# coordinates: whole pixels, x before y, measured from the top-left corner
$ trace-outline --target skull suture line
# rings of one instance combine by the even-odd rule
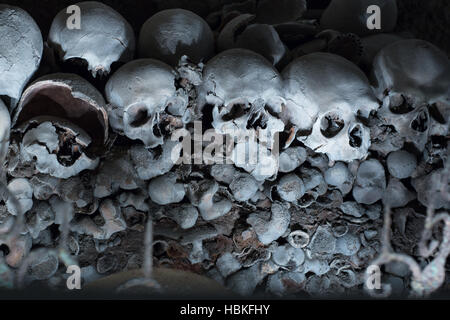
[[[419,151],[423,151],[429,135],[446,135],[448,131],[448,120],[450,109],[450,64],[446,54],[425,40],[409,39],[396,42],[382,49],[374,59],[373,70],[376,93],[378,97],[383,103],[378,115],[383,124],[393,126],[402,140],[414,144]],[[436,121],[431,126],[432,120]]]
[[[337,55],[326,53],[314,53],[297,58],[281,72],[285,82],[286,108],[283,113],[283,119],[290,122],[300,130],[312,130],[310,135],[298,137],[305,145],[317,152],[326,153],[330,161],[351,161],[355,159],[363,159],[367,154],[370,143],[370,130],[357,120],[357,116],[368,117],[370,111],[378,109],[379,105],[372,91],[367,78],[362,71],[349,61]]]
[[[122,67],[115,73],[111,77],[106,85],[105,92],[107,99],[110,104],[108,110],[112,128],[119,132],[123,132],[129,139],[139,139],[148,147],[152,148],[163,144],[165,131],[169,126],[182,127],[184,121],[189,118],[188,97],[181,89],[177,90],[175,85],[176,73],[168,64],[152,59],[141,59],[130,62]]]
[[[265,144],[266,149],[272,149],[274,143],[275,133],[284,131],[284,124],[276,115],[281,112],[284,101],[282,94],[282,81],[280,75],[266,59],[260,55],[245,49],[231,49],[223,52],[210,60],[203,71],[203,81],[199,93],[205,110],[207,105],[212,106],[212,126],[219,134],[228,134],[238,143],[246,143],[245,139],[254,134],[259,141],[260,145]],[[245,168],[250,172],[256,168]]]

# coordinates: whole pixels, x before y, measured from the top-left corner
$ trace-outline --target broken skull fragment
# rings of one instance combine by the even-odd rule
[[[108,138],[108,119],[103,97],[94,87],[85,80],[74,74],[52,74],[41,78],[32,83],[24,92],[14,113],[13,122],[14,132],[17,136],[14,142],[18,144],[21,160],[34,164],[36,172],[44,173],[59,178],[68,178],[77,174],[86,169],[92,170],[96,168],[99,162],[98,156]]]

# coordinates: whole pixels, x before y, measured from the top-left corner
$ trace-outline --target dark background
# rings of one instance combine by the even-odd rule
[[[410,31],[414,36],[431,42],[450,54],[450,0],[397,0],[399,11],[399,15],[397,31]],[[126,0],[98,0],[112,7],[123,15],[127,19],[134,29],[137,34],[143,23],[152,15],[158,11],[170,8],[182,8],[190,10],[204,17],[213,12],[219,10],[224,4],[228,4],[234,2],[243,2],[246,0]],[[44,39],[46,39],[52,20],[57,13],[68,6],[80,2],[76,0],[0,0],[3,3],[15,5],[27,10],[40,26]],[[331,0],[308,0],[308,8],[313,9],[324,9]]]

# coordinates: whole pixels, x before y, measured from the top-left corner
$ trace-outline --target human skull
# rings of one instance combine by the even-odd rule
[[[60,58],[64,61],[71,59],[82,59],[87,63],[88,69],[94,77],[98,74],[109,74],[112,64],[119,61],[124,62],[130,61],[133,57],[135,48],[135,39],[133,29],[129,24],[120,14],[110,7],[102,3],[94,1],[81,2],[76,4],[81,10],[81,20],[79,29],[75,28],[71,29],[67,27],[68,14],[66,13],[66,9],[60,11],[54,19],[51,26],[48,39],[49,45],[56,51]]]
[[[438,128],[443,127],[441,134],[445,135],[448,130],[448,119],[450,107],[450,63],[446,54],[433,45],[425,41],[416,39],[409,39],[395,42],[381,49],[375,58],[373,66],[374,84],[377,96],[383,103],[377,115],[384,125],[393,126],[402,141],[414,144],[419,151],[423,151],[429,135],[439,132]]]
[[[283,119],[303,131],[311,131],[311,135],[298,137],[305,145],[317,152],[326,153],[330,161],[344,161],[348,162],[357,159],[363,159],[367,154],[370,143],[370,130],[358,121],[358,116],[368,117],[371,110],[376,110],[379,106],[366,77],[362,71],[349,61],[337,55],[326,53],[312,53],[296,59],[281,72],[285,82],[285,89],[286,107],[283,113]]]
[[[183,116],[187,115],[188,97],[181,89],[177,90],[175,85],[176,79],[176,73],[168,64],[152,59],[139,59],[128,63],[115,72],[106,84],[105,93],[109,104],[108,111],[112,128],[117,131],[124,134],[131,139],[139,139],[148,147],[152,148],[163,144],[165,129],[164,125],[169,126],[182,127]]]
[[[199,95],[205,100],[201,102],[213,106],[212,114],[213,118],[212,125],[217,132],[230,135],[238,142],[243,142],[248,133],[248,129],[253,129],[257,137],[261,141],[269,142],[267,147],[271,149],[275,133],[285,130],[283,122],[275,116],[281,112],[284,101],[282,93],[282,81],[279,74],[265,58],[258,54],[245,49],[230,49],[221,53],[209,61],[203,71],[203,82],[199,90]]]
[[[38,79],[29,86],[24,92],[15,111],[12,123],[16,137],[13,141],[18,141],[21,159],[27,163],[33,164],[37,171],[59,178],[68,178],[77,174],[86,169],[95,169],[98,164],[99,160],[96,154],[101,149],[108,139],[108,120],[103,97],[92,85],[82,78],[74,74],[51,74]]]
[[[218,44],[218,49],[221,51],[234,48],[243,48],[253,51],[262,55],[274,65],[278,65],[282,59],[287,55],[287,50],[274,27],[267,24],[251,24],[255,18],[255,16],[250,14],[242,14],[228,22],[220,33],[217,40]]]
[[[198,63],[206,60],[212,56],[214,52],[214,41],[213,34],[208,24],[201,17],[190,11],[182,9],[169,9],[158,12],[145,22],[140,31],[138,48],[140,58],[152,58],[160,60],[172,66],[177,66],[181,57],[185,54],[192,61]]]
[[[6,96],[10,98],[13,105],[18,101],[25,86],[38,68],[41,60],[43,49],[43,42],[41,33],[38,26],[30,15],[20,8],[8,5],[0,4],[0,37],[2,41],[0,48],[0,96]],[[9,104],[9,101],[4,102]]]

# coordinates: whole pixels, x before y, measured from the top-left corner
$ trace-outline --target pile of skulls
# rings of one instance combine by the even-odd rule
[[[185,9],[164,9],[151,16],[137,33],[115,9],[98,2],[80,2],[82,28],[68,28],[65,8],[54,18],[46,42],[33,18],[21,8],[0,4],[0,159],[1,169],[0,230],[0,288],[42,284],[57,289],[65,289],[67,265],[80,265],[84,284],[113,273],[142,267],[145,221],[153,219],[153,262],[156,266],[180,269],[206,275],[241,295],[292,296],[321,296],[362,294],[369,265],[383,265],[381,282],[390,286],[392,295],[429,294],[450,281],[444,264],[450,251],[450,209],[448,144],[450,105],[450,65],[448,55],[430,43],[396,32],[397,8],[395,0],[332,0],[324,11],[310,10],[306,0],[250,0],[218,5],[215,1],[204,1],[209,11],[205,18]],[[215,144],[213,161],[206,162],[189,153],[191,145],[203,155],[210,146],[204,139],[209,129],[229,142]],[[381,6],[382,29],[369,30],[366,25],[367,5]],[[401,252],[403,259],[392,258],[393,251]],[[392,225],[382,218],[390,212]],[[250,150],[256,145],[258,155]]]

